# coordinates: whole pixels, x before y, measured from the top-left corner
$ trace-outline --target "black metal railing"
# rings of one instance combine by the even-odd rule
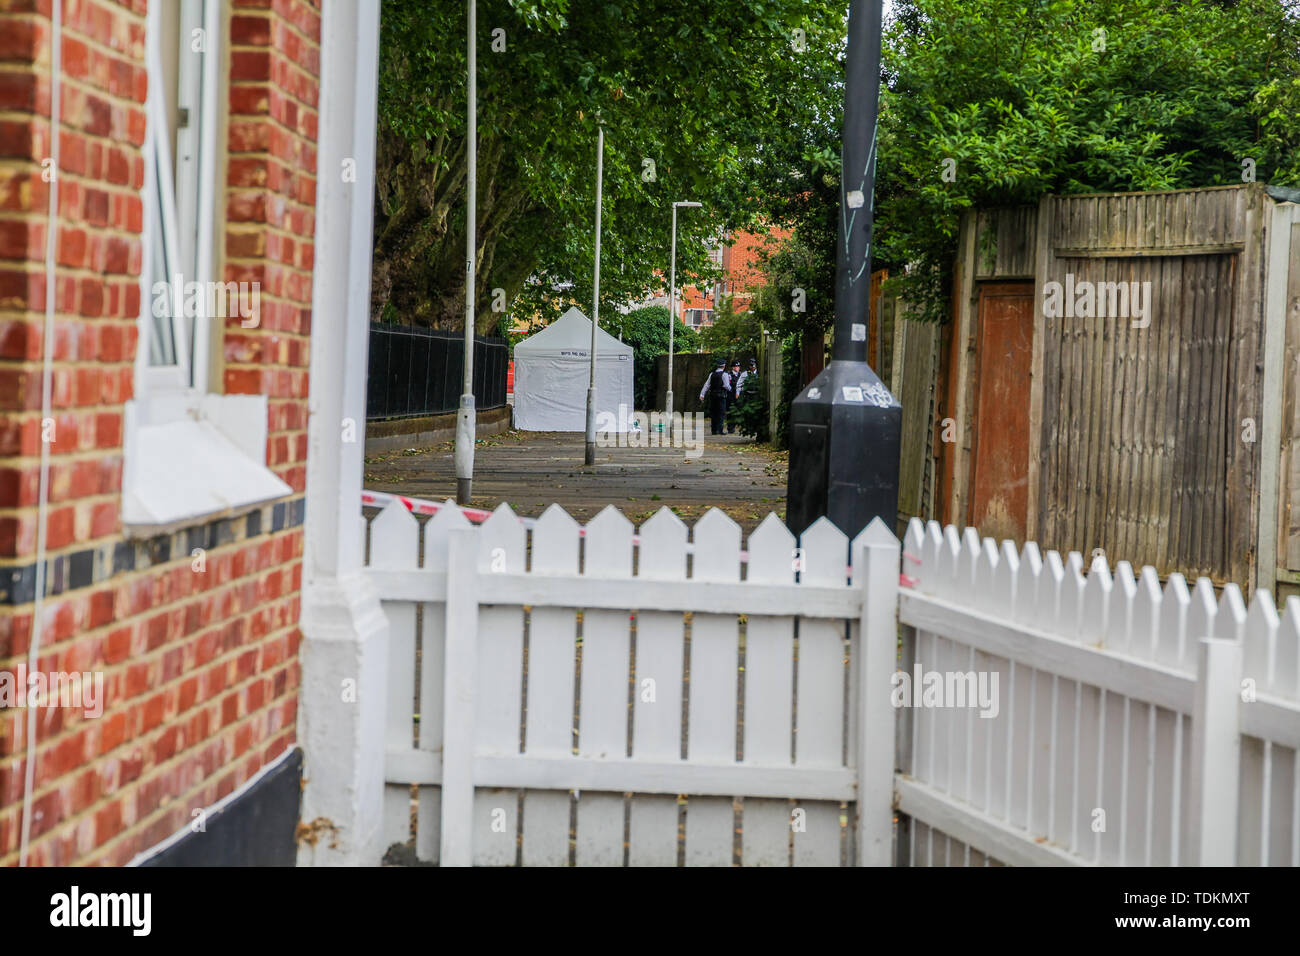
[[[370,327],[367,398],[367,420],[438,414],[456,411],[461,396],[464,358],[464,337],[462,333],[407,326],[372,323]],[[496,408],[506,405],[508,346],[504,339],[475,336],[473,387],[478,410]]]

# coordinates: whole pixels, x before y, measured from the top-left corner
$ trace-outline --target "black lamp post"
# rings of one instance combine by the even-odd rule
[[[847,57],[833,360],[792,402],[786,524],[797,535],[824,514],[852,539],[877,515],[893,530],[896,525],[902,407],[866,362],[876,137],[881,43],[881,0],[851,0]]]

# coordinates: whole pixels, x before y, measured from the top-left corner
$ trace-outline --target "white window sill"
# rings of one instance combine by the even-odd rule
[[[198,395],[191,393],[127,401],[125,411],[125,434],[122,518],[127,538],[142,538],[171,532],[207,520],[234,516],[293,493],[290,487],[265,467],[267,401],[265,396],[231,395]]]

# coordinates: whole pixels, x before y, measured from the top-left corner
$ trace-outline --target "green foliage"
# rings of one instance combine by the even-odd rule
[[[649,306],[625,314],[614,312],[608,318],[602,317],[601,326],[613,336],[621,336],[624,343],[634,348],[634,400],[637,410],[654,408],[657,364],[658,356],[667,354],[669,333],[669,308],[662,306]],[[674,352],[691,352],[698,348],[698,337],[696,331],[679,323],[674,333]]]
[[[811,244],[805,239],[809,231],[801,226],[791,238],[781,243],[762,259],[762,267],[768,282],[755,293],[751,308],[755,318],[762,328],[779,337],[802,334],[805,330],[824,331],[833,326],[834,314],[835,247],[833,237],[827,242],[823,236]]]
[[[781,394],[777,417],[777,433],[774,437],[776,446],[780,448],[787,448],[789,444],[790,405],[800,390],[801,366],[800,342],[797,337],[792,336],[783,340],[781,347]]]
[[[734,298],[730,295],[723,295],[714,311],[713,325],[699,329],[699,347],[703,351],[721,355],[740,356],[756,356],[761,339],[760,317],[752,311],[734,312]]]
[[[507,344],[509,354],[513,357],[513,351],[516,344],[533,334],[527,331],[518,332],[514,330],[512,322],[506,314],[502,314],[492,334],[505,340]]]
[[[818,221],[822,211],[830,207],[830,203],[824,199],[810,202],[805,209],[814,219],[802,218],[792,237],[779,245],[763,262],[768,281],[755,295],[750,308],[759,324],[780,342],[782,365],[780,403],[777,414],[777,434],[771,437],[778,448],[788,447],[788,428],[790,405],[801,386],[801,343],[806,332],[824,332],[833,326],[834,305],[835,248],[832,228],[827,228]],[[813,235],[813,245],[805,239]],[[794,311],[801,304],[804,311]]]
[[[478,6],[478,327],[491,328],[490,291],[503,288],[511,314],[553,317],[570,299],[591,307],[597,122],[605,126],[601,314],[661,289],[668,262],[672,201],[691,199],[705,205],[679,213],[677,274],[684,284],[709,284],[716,276],[705,243],[720,231],[752,225],[783,182],[768,171],[792,168],[806,147],[808,124],[831,115],[843,32],[843,4],[834,0],[719,0],[694,6],[672,0],[480,0]],[[383,4],[372,312],[392,302],[403,321],[455,328],[462,321],[465,277],[466,117],[465,3],[388,3]],[[797,28],[807,35],[803,53],[790,49]],[[496,29],[504,30],[505,51],[492,50]]]
[[[1242,183],[1245,159],[1254,159],[1258,180],[1281,185],[1300,185],[1300,4],[1293,0],[1242,0],[1235,2],[1144,0],[896,0],[885,38],[878,168],[875,266],[914,264],[902,285],[916,317],[940,319],[949,311],[949,278],[960,212],[970,208],[1037,202],[1044,194],[1169,189]],[[956,160],[955,181],[943,181],[944,160]]]
[[[727,422],[734,425],[741,434],[755,438],[759,442],[769,441],[768,416],[769,409],[766,394],[766,386],[761,381],[757,373],[750,373],[746,378],[738,400],[729,407],[726,417]]]

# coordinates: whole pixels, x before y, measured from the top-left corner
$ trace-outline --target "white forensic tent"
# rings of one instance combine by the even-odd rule
[[[572,307],[557,320],[543,330],[516,344],[514,348],[514,427],[524,430],[547,431],[586,431],[586,401],[590,364],[591,322],[577,307]],[[633,349],[598,327],[597,331],[596,408],[600,430],[604,431],[609,418],[600,419],[606,411],[616,424],[614,430],[626,431],[633,411]],[[621,404],[626,410],[619,414]]]

